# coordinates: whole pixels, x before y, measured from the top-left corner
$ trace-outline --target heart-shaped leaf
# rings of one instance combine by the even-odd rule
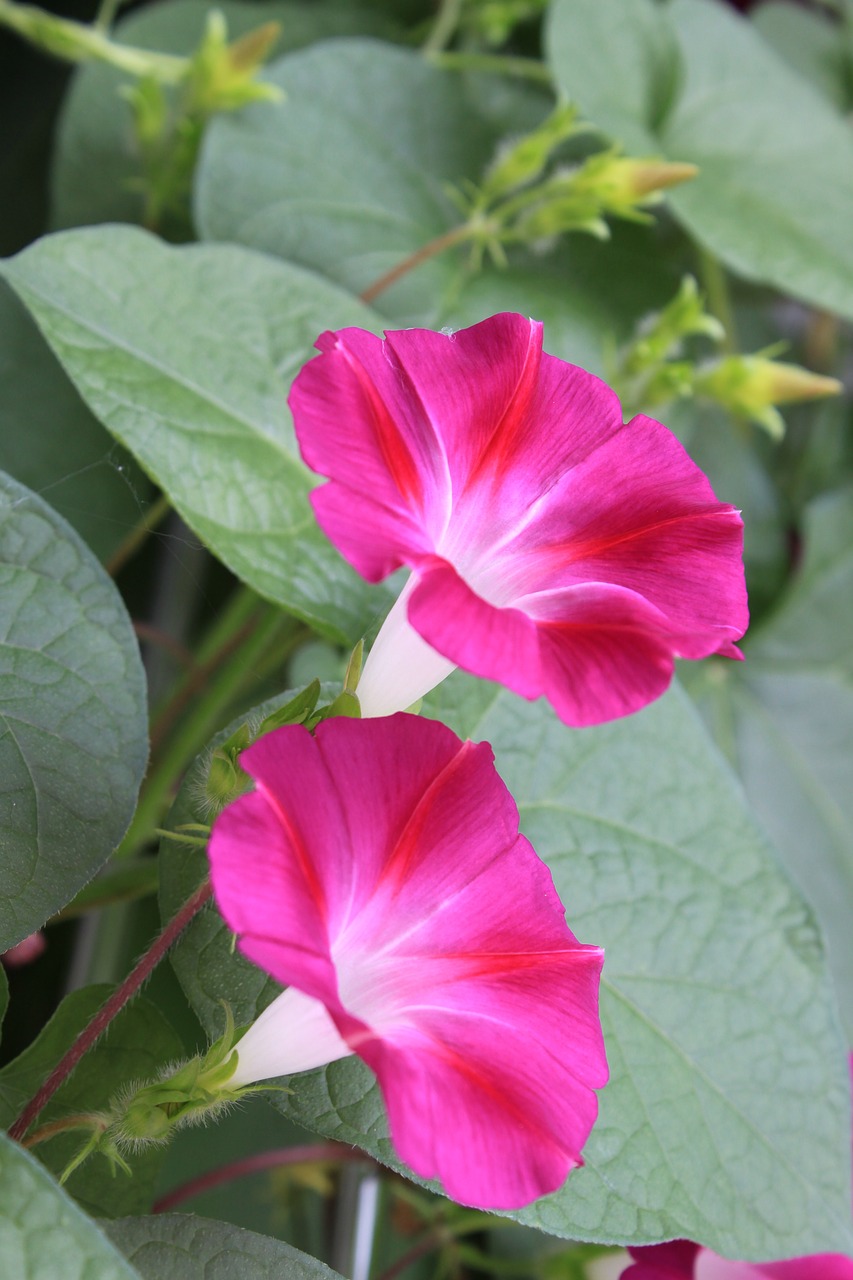
[[[147,715],[144,677],[137,644],[123,602],[98,561],[68,524],[39,497],[0,472],[0,586],[4,602],[0,634],[0,857],[4,869],[0,900],[0,951],[23,939],[72,898],[114,851],[130,821],[147,759]]]

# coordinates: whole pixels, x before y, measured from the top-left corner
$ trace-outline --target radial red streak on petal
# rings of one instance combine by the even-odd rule
[[[422,504],[423,492],[421,478],[410,451],[379,393],[364,369],[342,343],[338,348],[348,364],[358,382],[370,410],[376,438],[389,473],[406,501],[416,503],[419,508]]]
[[[541,1136],[541,1141],[548,1144],[570,1162],[575,1160],[557,1140],[554,1136],[540,1125],[532,1121],[528,1112],[510,1102],[505,1092],[497,1085],[493,1083],[489,1075],[470,1063],[446,1044],[430,1036],[435,1047],[436,1054],[461,1076],[494,1101],[495,1105],[504,1112],[523,1129],[533,1131]],[[576,1164],[579,1168],[584,1163],[579,1153],[576,1159]]]
[[[432,780],[418,801],[398,837],[380,876],[380,883],[387,880],[392,882],[396,893],[404,886],[417,843],[428,816],[437,789],[445,784],[451,772],[457,768],[473,747],[471,741],[466,741]]]
[[[466,489],[472,485],[487,471],[500,474],[504,472],[532,397],[537,388],[542,354],[542,324],[531,321],[526,355],[518,382],[508,402],[506,410],[482,448],[479,459],[466,480]]]
[[[695,512],[688,512],[632,529],[622,534],[583,541],[572,539],[563,543],[547,544],[537,549],[537,555],[553,557],[563,563],[568,563],[597,557],[607,553],[617,546],[646,536],[672,526],[722,517],[730,518],[735,512],[733,508],[722,510],[707,510]]]
[[[263,783],[256,780],[256,787],[273,810],[284,830],[294,851],[311,894],[317,905],[321,917],[325,922],[327,918],[327,905],[324,891],[313,864],[305,848],[303,841],[275,796]]]
[[[465,979],[487,975],[495,976],[505,972],[517,973],[526,970],[536,970],[542,968],[549,962],[557,964],[564,962],[569,957],[575,957],[580,949],[576,947],[559,950],[548,950],[528,952],[500,952],[496,953],[480,952],[441,952],[441,961],[457,962],[464,967],[464,975]],[[445,981],[449,984],[459,981],[459,973],[447,977]]]

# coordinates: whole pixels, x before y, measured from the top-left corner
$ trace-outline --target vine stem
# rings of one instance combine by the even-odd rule
[[[536,59],[519,56],[495,54],[487,54],[469,51],[442,51],[426,53],[427,60],[434,65],[449,70],[479,72],[523,79],[548,87],[552,86],[553,78],[548,68]]]
[[[9,1136],[19,1142],[56,1091],[69,1076],[86,1053],[100,1037],[121,1010],[137,992],[190,922],[195,917],[211,896],[211,884],[207,877],[198,888],[160,933],[121,985],[116,989],[75,1040],[39,1089],[27,1104],[9,1130]]]
[[[134,526],[105,563],[106,572],[114,577],[125,564],[138,550],[150,534],[162,521],[170,509],[170,501],[166,494],[162,494],[153,501],[138,523]]]
[[[360,293],[360,299],[368,304],[411,271],[429,259],[462,242],[471,235],[471,225],[466,223],[449,230],[428,242],[379,278]]]
[[[435,23],[429,36],[423,47],[423,53],[428,54],[434,54],[442,51],[453,38],[460,21],[462,10],[462,0],[441,0],[440,8]]]
[[[393,1280],[415,1262],[441,1247],[445,1240],[444,1235],[430,1228],[423,1237],[403,1254],[380,1275],[379,1280]]]
[[[63,60],[72,62],[101,61],[135,76],[149,76],[161,83],[176,84],[188,73],[189,58],[159,53],[114,42],[100,28],[57,16],[31,5],[0,0],[0,25],[11,29],[43,51]]]
[[[371,1159],[362,1152],[339,1143],[330,1141],[265,1151],[219,1166],[173,1189],[156,1201],[152,1207],[153,1214],[167,1212],[187,1200],[223,1184],[257,1173],[297,1164],[329,1162],[365,1161]]]

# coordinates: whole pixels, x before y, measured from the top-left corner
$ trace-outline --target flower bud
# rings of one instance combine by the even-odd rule
[[[191,59],[187,80],[192,109],[205,115],[238,108],[256,100],[280,101],[283,95],[277,86],[258,81],[256,75],[278,38],[280,30],[279,23],[268,23],[247,33],[230,46],[227,41],[227,25],[221,12],[214,10],[209,13],[205,33],[201,44]]]
[[[544,171],[555,149],[577,130],[577,109],[569,104],[560,104],[534,131],[504,145],[486,173],[482,191],[489,201],[502,197],[539,178]]]
[[[727,356],[697,372],[696,391],[709,397],[733,413],[762,425],[776,439],[784,435],[784,421],[774,406],[839,394],[844,388],[837,379],[820,375],[796,365],[773,360],[765,354]]]
[[[612,149],[589,158],[574,176],[574,188],[595,198],[602,212],[637,218],[641,208],[661,202],[664,189],[694,178],[700,170],[693,164],[669,161],[655,157],[635,158],[620,155],[617,149]]]

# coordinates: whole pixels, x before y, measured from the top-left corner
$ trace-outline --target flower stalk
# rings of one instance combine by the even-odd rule
[[[147,77],[160,84],[175,85],[184,77],[190,65],[189,58],[155,52],[123,44],[112,39],[100,25],[93,26],[47,13],[35,6],[0,0],[0,24],[15,32],[44,52],[63,60],[78,63],[93,61],[103,62],[136,77]]]
[[[33,1123],[61,1085],[68,1078],[85,1055],[107,1029],[117,1015],[139,990],[191,921],[201,910],[211,896],[210,879],[205,879],[199,887],[157,937],[124,981],[108,999],[92,1020],[83,1030],[57,1064],[44,1083],[26,1105],[9,1130],[9,1136],[18,1142],[24,1138]]]

